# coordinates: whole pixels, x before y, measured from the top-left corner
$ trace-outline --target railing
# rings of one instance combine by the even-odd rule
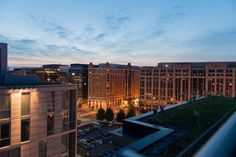
[[[230,118],[227,122],[224,123],[224,124],[212,137],[194,156],[195,157],[217,157],[215,156],[224,157],[231,157],[235,156],[236,152],[236,135],[235,137],[236,129],[236,111]],[[140,154],[137,153],[132,150],[127,149],[125,150],[124,150],[120,156],[123,157],[127,157],[131,156],[136,157],[145,157]]]
[[[143,155],[139,154],[136,152],[130,149],[125,149],[121,154],[120,156],[114,156],[117,157],[145,157]]]
[[[216,132],[213,136],[195,155],[195,157],[217,157],[215,156],[229,157],[234,156],[236,152],[236,135],[235,137],[236,129],[236,111],[225,124]]]

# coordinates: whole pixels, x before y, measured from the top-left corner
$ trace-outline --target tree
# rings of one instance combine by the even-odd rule
[[[99,108],[96,115],[96,119],[99,120],[104,120],[105,116],[105,112],[103,108]]]
[[[129,110],[127,114],[127,118],[131,117],[136,116],[136,110],[134,106],[130,106]]]
[[[125,114],[123,110],[121,110],[123,109],[119,110],[119,112],[118,112],[116,117],[116,121],[121,123],[121,121],[122,123],[125,118]]]
[[[114,120],[114,114],[112,109],[111,108],[107,108],[106,112],[105,113],[105,118],[107,121],[111,121]]]

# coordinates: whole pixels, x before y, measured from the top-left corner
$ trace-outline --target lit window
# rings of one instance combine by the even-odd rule
[[[30,113],[30,93],[22,93],[21,102],[21,114],[22,116],[27,115],[31,114]]]

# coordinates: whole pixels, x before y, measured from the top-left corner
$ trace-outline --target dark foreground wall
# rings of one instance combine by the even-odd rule
[[[157,131],[158,131],[158,129],[150,126],[145,123],[144,123],[137,121],[132,121],[124,120],[123,125],[123,134],[126,134],[132,136],[137,136],[141,138],[142,138]]]

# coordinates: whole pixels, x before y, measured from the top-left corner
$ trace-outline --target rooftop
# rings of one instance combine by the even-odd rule
[[[7,85],[8,86],[4,85],[0,86],[0,89],[18,89],[33,88],[43,88],[48,87],[46,88],[51,87],[62,87],[67,86],[67,87],[71,86],[72,87],[76,87],[76,85],[72,84],[55,83],[54,83],[39,83],[35,84],[23,84]]]
[[[134,124],[143,125],[146,129],[141,131],[145,133],[148,128],[158,128],[157,130],[148,134],[144,137],[137,139],[119,150],[121,152],[125,150],[132,150],[144,155],[152,157],[157,156],[193,156],[203,145],[225,122],[236,110],[236,99],[229,97],[215,97],[209,96],[209,97],[198,100],[176,105],[170,107],[166,107],[165,110],[154,115],[153,111],[134,117],[124,120],[126,121],[134,123],[130,125],[130,131],[136,134],[140,129],[134,128],[132,125]],[[125,126],[125,122],[123,123],[123,130]]]
[[[173,129],[176,131],[172,134],[165,140],[158,142],[154,146],[141,152],[148,156],[156,152],[160,156],[175,156],[178,154],[181,156],[192,156],[215,132],[236,110],[236,102],[234,98],[226,97],[210,97],[196,101],[185,104],[171,109],[150,117],[146,117],[144,120],[148,121],[153,124],[156,124]],[[161,149],[156,145],[165,145],[165,147]]]
[[[177,65],[189,65],[193,68],[203,68],[208,65],[214,65],[216,64],[221,65],[225,65],[227,67],[236,67],[236,62],[222,61],[220,62],[165,62],[157,63],[159,64],[157,65],[162,67],[163,65],[165,66],[166,64]]]

